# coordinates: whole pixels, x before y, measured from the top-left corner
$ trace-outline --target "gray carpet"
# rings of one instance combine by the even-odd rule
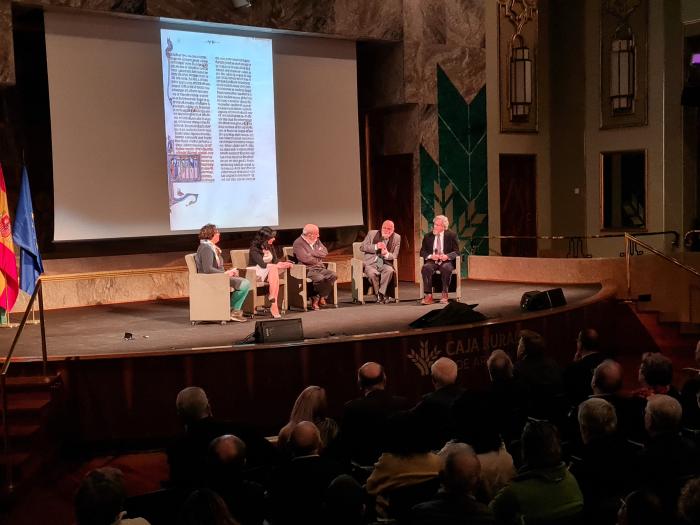
[[[192,326],[189,321],[188,303],[186,299],[87,307],[46,312],[46,326],[48,353],[50,358],[166,351],[184,351],[192,348],[229,345],[244,338],[254,330],[254,322],[221,324],[205,323]],[[340,290],[340,303],[338,308],[327,308],[314,312],[288,312],[286,317],[303,319],[304,334],[308,338],[364,334],[407,330],[409,323],[431,310],[444,305],[422,306],[418,304],[418,286],[411,283],[401,283],[401,303],[386,305],[371,304],[357,305],[352,303],[349,290]],[[520,296],[527,290],[551,288],[541,284],[501,283],[481,281],[463,281],[461,302],[480,305],[476,309],[490,318],[506,317],[519,314]],[[14,357],[32,358],[41,356],[39,325],[27,325],[15,352]],[[600,285],[573,285],[562,287],[568,303],[573,304],[597,293]],[[0,344],[6,354],[17,329],[0,329]],[[134,335],[132,340],[124,340],[125,331]],[[12,322],[19,322],[19,317],[13,316]],[[256,319],[266,319],[270,316],[256,316]]]

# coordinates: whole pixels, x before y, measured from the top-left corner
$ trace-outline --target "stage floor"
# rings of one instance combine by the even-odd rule
[[[190,324],[187,299],[109,305],[46,311],[46,330],[49,359],[97,356],[187,351],[197,348],[230,346],[253,332],[255,322],[240,323],[230,322],[225,325],[214,323]],[[305,337],[311,339],[338,336],[408,331],[409,323],[431,310],[444,305],[422,306],[418,303],[419,285],[401,282],[401,302],[387,305],[368,303],[364,305],[352,304],[350,289],[339,289],[339,308],[327,307],[319,311],[302,312],[288,311],[285,318],[302,318]],[[524,292],[534,289],[545,289],[561,286],[570,305],[597,294],[601,285],[572,285],[566,286],[465,280],[462,284],[462,302],[479,305],[476,309],[490,318],[509,317],[520,315],[519,301]],[[33,359],[41,357],[40,330],[38,325],[27,325],[14,354],[15,358]],[[6,353],[16,332],[16,328],[0,329],[0,346]],[[124,340],[125,332],[133,333],[133,340]],[[255,320],[269,319],[271,317],[258,315]],[[13,316],[12,321],[19,322],[19,316]]]

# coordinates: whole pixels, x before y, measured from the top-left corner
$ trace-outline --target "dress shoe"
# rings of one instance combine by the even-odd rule
[[[327,303],[325,298],[324,297],[320,297],[319,301],[319,305],[322,306],[326,306]]]
[[[441,304],[447,304],[448,302],[448,293],[443,291],[440,301]]]
[[[320,310],[319,301],[320,303],[320,298],[318,297],[314,297],[313,299],[312,297],[311,308],[314,310]]]
[[[385,297],[380,293],[377,294],[376,302],[380,304],[384,302],[385,301]]]
[[[429,305],[433,304],[433,299],[432,294],[429,294],[425,295],[421,302],[422,305]]]
[[[385,297],[384,298],[384,304],[390,304],[396,302],[396,301],[393,297],[387,296]]]
[[[232,310],[230,320],[236,322],[246,322],[248,319],[244,316],[242,311],[240,310]]]

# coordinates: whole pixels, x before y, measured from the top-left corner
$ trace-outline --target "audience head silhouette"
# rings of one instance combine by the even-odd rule
[[[195,490],[185,501],[181,515],[181,525],[238,525],[238,523],[231,515],[223,499],[215,492],[209,489],[203,489]]]
[[[538,358],[544,355],[545,347],[545,340],[540,334],[531,330],[523,330],[518,334],[520,335],[517,351],[517,355],[518,359],[533,358]]]
[[[618,513],[618,525],[658,525],[665,522],[665,518],[660,499],[653,493],[647,490],[639,490],[631,493],[626,497],[621,506]]]
[[[246,464],[246,445],[241,439],[233,435],[224,435],[216,438],[210,443],[210,454],[214,465],[222,466],[226,466],[236,472],[240,472]]]
[[[177,413],[186,424],[208,417],[212,416],[210,405],[206,394],[203,389],[196,387],[187,387],[179,392],[176,401],[176,405]]]
[[[598,333],[595,329],[589,328],[579,332],[577,340],[577,349],[580,353],[585,354],[599,351],[599,337]]]
[[[622,378],[623,380],[622,368],[619,363],[610,359],[606,359],[595,368],[591,383],[593,393],[597,395],[612,394],[617,393],[622,387]]]
[[[558,466],[561,462],[561,446],[558,432],[555,426],[548,422],[542,421],[529,421],[525,426],[521,437],[523,462],[529,469],[544,469]]]
[[[492,382],[502,381],[511,379],[513,376],[513,363],[509,355],[503,349],[495,349],[490,355],[487,361],[487,366],[490,378]]]
[[[121,521],[126,494],[124,486],[122,472],[114,468],[106,467],[90,471],[83,479],[74,497],[75,516],[77,525],[112,525]]]
[[[678,509],[680,516],[690,524],[696,524],[700,523],[700,477],[696,477],[686,483],[681,492],[678,504]]]
[[[369,392],[373,390],[384,390],[386,383],[386,376],[383,367],[379,363],[373,362],[367,362],[360,367],[358,371],[358,384],[361,390],[365,392]]]
[[[585,444],[590,442],[591,440],[615,433],[617,428],[617,417],[614,407],[602,398],[590,398],[580,404],[578,410],[578,420],[582,439]]]
[[[434,386],[437,389],[454,384],[457,380],[458,372],[457,364],[452,360],[445,357],[441,357],[434,362],[431,367],[431,375]]]
[[[307,421],[303,421],[296,424],[292,431],[291,440],[291,445],[293,453],[295,457],[314,455],[318,454],[321,444],[321,439],[319,430],[313,422]]]
[[[651,388],[667,387],[671,384],[673,372],[672,363],[670,359],[657,352],[648,352],[643,354],[639,370],[639,381]]]
[[[440,479],[446,493],[458,496],[465,496],[474,493],[480,480],[481,464],[475,452],[471,446],[463,443],[455,443],[447,446],[444,453],[444,463],[440,473]]]
[[[682,415],[682,408],[679,402],[671,396],[660,394],[649,396],[647,402],[644,419],[646,428],[649,435],[654,436],[662,434],[674,433],[679,432]]]
[[[328,523],[332,523],[340,525],[358,525],[363,523],[364,512],[365,508],[365,492],[361,485],[352,477],[346,474],[342,474],[334,479],[330,484],[326,492],[325,499],[325,509]]]

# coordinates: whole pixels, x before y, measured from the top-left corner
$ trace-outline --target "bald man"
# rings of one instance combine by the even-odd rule
[[[294,241],[293,246],[294,255],[299,262],[307,267],[307,277],[313,282],[314,294],[311,298],[311,309],[318,310],[324,305],[333,288],[333,285],[337,279],[336,273],[326,268],[324,264],[324,258],[328,256],[328,251],[321,241],[318,226],[314,224],[308,224],[303,227],[302,235]]]
[[[363,263],[364,271],[371,283],[375,293],[377,303],[386,303],[393,302],[394,298],[387,296],[387,291],[390,284],[394,279],[396,270],[394,264],[398,257],[400,247],[401,237],[394,230],[394,223],[390,220],[386,220],[382,223],[381,230],[370,230],[359,249],[363,252]]]
[[[456,443],[447,446],[445,450],[444,464],[440,471],[440,478],[442,489],[430,500],[414,506],[411,510],[409,522],[413,525],[456,524],[491,525],[495,524],[495,520],[489,508],[476,500],[475,494],[480,478],[481,466],[478,458],[473,449],[468,444]]]
[[[458,367],[454,360],[442,356],[431,365],[431,375],[434,391],[424,395],[420,402],[415,406],[414,411],[424,423],[429,432],[433,448],[439,449],[449,440],[455,437],[455,423],[452,416],[452,408],[455,402],[466,390],[457,384],[458,372]]]
[[[357,382],[363,396],[345,403],[343,418],[341,425],[341,438],[344,450],[349,458],[361,465],[370,466],[374,464],[382,453],[387,436],[387,422],[389,417],[396,412],[409,409],[410,405],[405,398],[393,395],[386,390],[387,377],[381,364],[374,362],[368,362],[360,367],[357,374]]]
[[[303,421],[296,424],[290,436],[290,443],[294,453],[294,459],[274,472],[270,484],[270,498],[272,505],[273,523],[298,524],[313,524],[322,523],[323,500],[327,489],[331,482],[343,472],[343,468],[331,458],[319,455],[321,441],[320,432],[313,422]]]

